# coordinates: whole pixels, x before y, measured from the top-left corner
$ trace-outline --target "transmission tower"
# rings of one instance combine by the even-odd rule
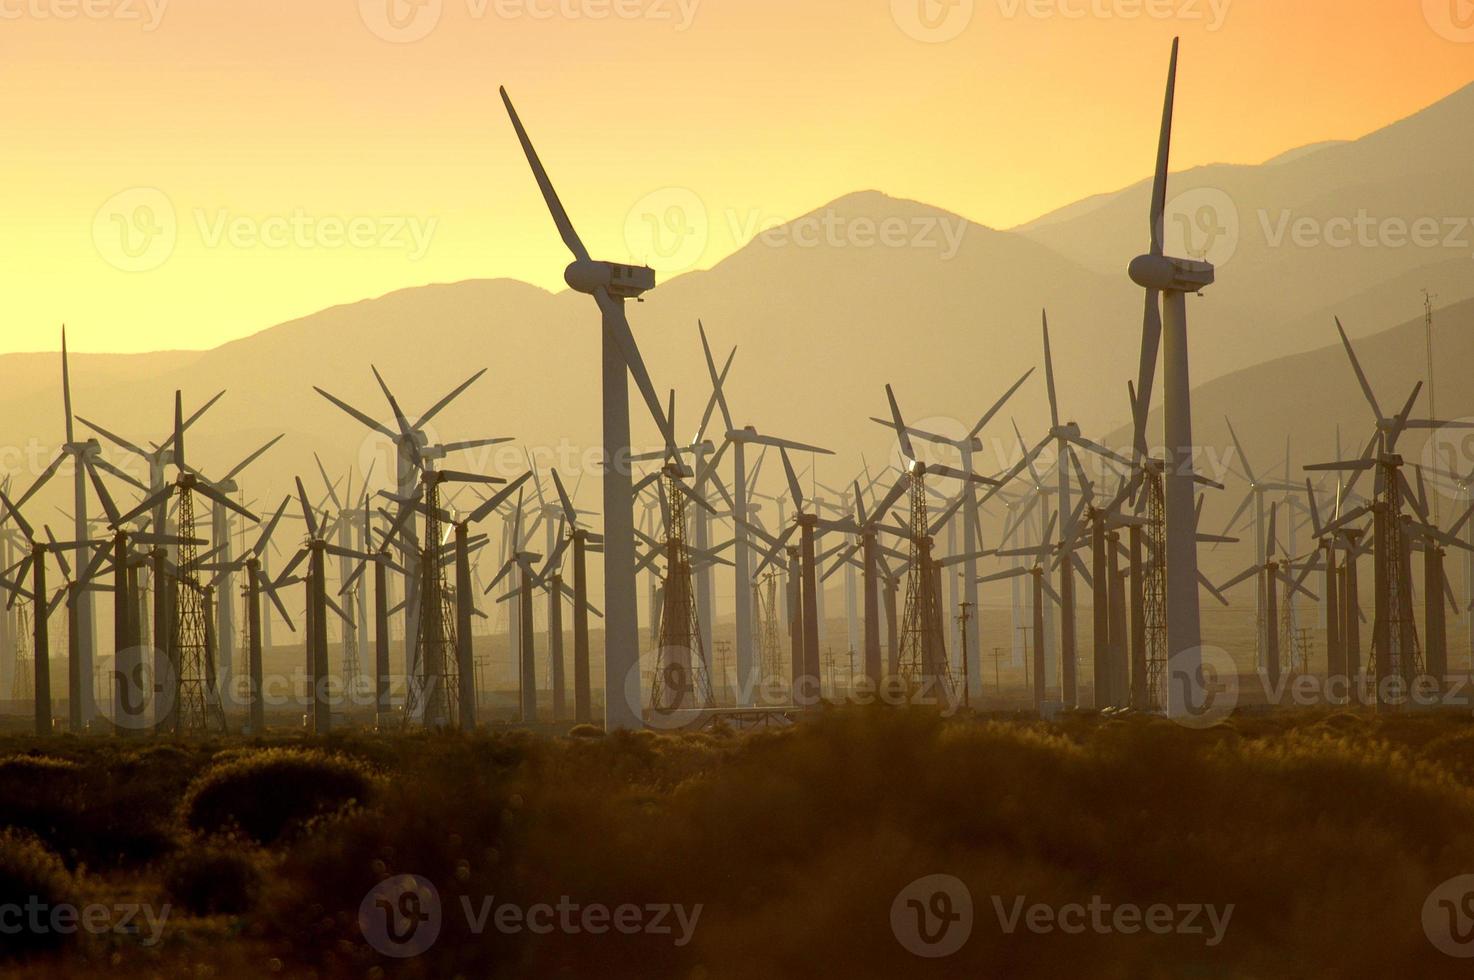
[[[709,708],[714,706],[711,686],[696,608],[691,563],[686,541],[688,503],[684,487],[675,468],[668,467],[664,479],[668,501],[666,556],[666,575],[663,587],[664,600],[659,621],[657,651],[652,679],[651,710],[666,711],[684,708]]]
[[[1143,594],[1147,668],[1147,710],[1160,711],[1165,709],[1167,702],[1167,673],[1168,647],[1167,642],[1165,504],[1164,483],[1161,473],[1154,467],[1148,467],[1144,482],[1147,499],[1147,523],[1145,537],[1147,555]]]
[[[945,642],[946,631],[940,594],[938,570],[931,557],[933,543],[929,533],[928,509],[923,467],[918,463],[910,487],[911,502],[909,531],[910,545],[910,568],[900,641],[899,672],[908,690],[921,696],[923,704],[935,698],[937,704],[951,705],[954,689]]]
[[[171,652],[175,674],[177,698],[172,712],[175,735],[187,735],[225,732],[227,726],[215,679],[210,618],[205,595],[197,576],[198,551],[194,544],[195,524],[192,490],[187,479],[181,482],[179,490],[179,533],[183,541],[178,545],[179,576]]]
[[[12,700],[30,702],[34,699],[34,677],[32,657],[30,647],[31,626],[30,621],[31,612],[29,602],[22,601],[17,603],[17,630],[15,638],[15,664],[13,674],[11,696]]]
[[[404,721],[406,726],[419,716],[425,728],[448,726],[458,716],[458,675],[456,669],[456,642],[453,591],[446,583],[441,558],[441,529],[438,481],[428,474],[423,482],[425,530],[420,558],[418,636],[407,694]]]
[[[770,572],[753,585],[755,604],[759,611],[759,635],[760,673],[762,689],[766,689],[771,685],[776,686],[785,675],[779,620],[777,590],[779,577],[776,572]]]
[[[356,621],[344,626],[342,638],[343,654],[343,682],[349,705],[353,704],[357,698],[362,675],[360,665],[359,626]],[[356,585],[345,595],[344,608],[352,610],[357,608],[360,587]]]

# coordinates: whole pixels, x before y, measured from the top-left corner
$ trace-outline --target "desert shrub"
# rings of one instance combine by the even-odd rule
[[[378,782],[368,768],[357,761],[315,750],[271,749],[232,758],[203,772],[186,790],[180,809],[186,828],[207,835],[235,832],[260,843],[271,843],[298,830],[315,817],[352,805],[367,803],[375,794]]]
[[[162,884],[171,902],[196,915],[242,914],[253,907],[261,886],[261,856],[250,846],[229,840],[204,842],[180,851],[167,862],[162,873]]]
[[[605,733],[603,729],[593,724],[580,724],[574,726],[568,733],[570,737],[577,738],[602,738]]]
[[[12,831],[0,832],[0,906],[16,906],[24,910],[30,902],[48,910],[64,904],[76,905],[76,885],[61,860],[34,837]],[[21,924],[20,930],[5,935],[0,943],[0,957],[10,958],[57,947],[66,943],[72,936],[53,929],[34,930],[25,925],[28,920],[11,917],[10,924]]]

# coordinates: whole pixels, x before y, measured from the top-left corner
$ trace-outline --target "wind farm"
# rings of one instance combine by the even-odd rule
[[[700,79],[649,103],[522,69],[483,66],[472,135],[441,130],[465,185],[419,143],[396,159],[404,200],[440,193],[460,279],[378,278],[276,325],[159,349],[100,320],[87,288],[52,291],[53,322],[0,351],[0,967],[7,975],[392,976],[1455,976],[1474,952],[1474,320],[1469,177],[1474,85],[1455,68],[1388,119],[1329,133],[1288,104],[1263,111],[1299,123],[1260,164],[1258,138],[1219,116],[1243,109],[1222,52],[1241,42],[1173,24],[1129,43],[1133,65],[1081,105],[999,109],[948,127],[997,131],[996,153],[967,138],[945,160],[881,100],[804,89],[838,117],[798,123],[770,92],[773,123],[736,140],[714,120],[743,118]],[[372,223],[344,217],[342,247],[295,219],[292,245],[245,236],[242,216],[200,257],[209,215],[142,186],[90,229],[124,320],[152,287],[166,304],[235,261],[250,310],[287,252],[306,274],[357,284],[338,264]],[[417,7],[380,16],[362,13],[376,49],[425,71],[458,69],[472,42]],[[956,11],[898,4],[881,26],[855,14],[855,34],[932,51],[947,86],[965,84],[968,46],[938,34]],[[997,227],[906,196],[971,157],[976,171],[945,180],[1021,200],[1051,178],[1067,191]],[[722,181],[759,180],[751,142],[765,144],[786,185],[829,186],[830,204],[722,209]],[[1010,85],[1064,92],[1023,33]],[[559,20],[567,44],[639,35],[649,24]],[[379,169],[342,142],[330,199]],[[408,131],[460,116],[384,104]],[[1040,112],[1062,114],[1045,141],[1013,142]],[[17,317],[34,318],[34,284],[17,278]],[[887,125],[848,130],[839,116],[870,111]],[[1459,19],[1421,42],[1442,56]],[[1093,154],[1100,170],[1084,194],[1073,183]],[[164,227],[176,253],[145,262]]]

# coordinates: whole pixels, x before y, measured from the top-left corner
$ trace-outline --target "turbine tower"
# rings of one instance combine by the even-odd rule
[[[655,286],[655,272],[649,268],[593,260],[578,236],[504,88],[499,91],[537,183],[564,242],[576,259],[565,270],[564,279],[572,289],[593,296],[602,314],[603,403],[606,639],[605,676],[606,730],[641,728],[638,627],[632,480],[628,462],[630,439],[628,380],[632,374],[668,448],[674,444],[673,435],[630,328],[624,308],[626,299],[637,299]]]
[[[1174,39],[1168,78],[1150,212],[1150,252],[1131,261],[1128,274],[1146,293],[1135,424],[1138,446],[1143,444],[1160,341],[1165,361],[1163,398],[1166,442],[1165,510],[1167,581],[1167,653],[1174,663],[1174,674],[1186,682],[1169,684],[1168,714],[1176,718],[1189,708],[1191,682],[1199,673],[1201,637],[1198,603],[1198,572],[1186,300],[1188,293],[1198,293],[1215,281],[1215,270],[1211,263],[1168,257],[1164,253],[1165,210],[1180,39]]]

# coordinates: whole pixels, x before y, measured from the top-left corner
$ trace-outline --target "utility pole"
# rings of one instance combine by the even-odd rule
[[[959,604],[960,613],[957,618],[960,626],[960,634],[962,647],[961,654],[961,661],[963,678],[962,693],[962,702],[964,707],[970,707],[970,688],[968,672],[969,655],[968,644],[968,625],[971,620],[972,603],[964,601]]]
[[[1000,646],[993,648],[993,657],[995,665],[995,691],[1001,700],[1001,676],[1000,661],[1003,654],[1003,650]]]
[[[1434,370],[1433,317],[1433,302],[1438,296],[1423,288],[1425,320],[1425,338],[1427,362],[1427,383],[1429,402],[1429,419],[1437,419]],[[1440,511],[1438,494],[1433,494],[1431,499],[1433,522],[1434,527],[1439,526]]]

